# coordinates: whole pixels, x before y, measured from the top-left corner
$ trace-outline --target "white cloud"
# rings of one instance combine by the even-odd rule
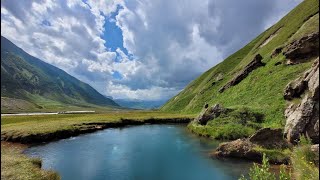
[[[266,1],[246,0],[242,1],[234,0],[227,1],[221,0],[204,0],[200,2],[196,0],[177,1],[161,0],[89,0],[85,1],[79,0],[39,0],[35,1],[3,0],[1,4],[1,34],[32,55],[61,68],[80,79],[87,82],[104,94],[113,96],[117,98],[145,99],[152,100],[171,97],[196,77],[248,42],[298,4],[301,0]],[[105,47],[105,41],[102,37],[104,33],[104,25],[106,21],[115,21],[116,25],[123,31],[123,46],[129,52],[130,57],[119,48],[114,52]],[[121,7],[115,19],[109,19],[112,12],[116,12],[118,7]],[[121,73],[122,79],[112,77],[115,72]]]

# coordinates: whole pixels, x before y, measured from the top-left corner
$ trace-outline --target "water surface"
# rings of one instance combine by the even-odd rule
[[[63,180],[69,180],[73,179],[82,180],[166,180],[222,180],[237,179],[242,174],[246,174],[251,163],[241,161],[229,160],[222,161],[210,158],[208,154],[211,150],[217,147],[218,142],[196,136],[187,131],[185,126],[177,125],[145,125],[131,127],[108,129],[90,134],[83,135],[29,148],[24,153],[34,157],[39,157],[43,160],[43,169],[52,169],[58,172]]]

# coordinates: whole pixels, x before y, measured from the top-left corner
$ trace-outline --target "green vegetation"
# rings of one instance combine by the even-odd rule
[[[277,23],[268,29],[244,47],[220,63],[203,74],[198,78],[192,82],[181,92],[166,103],[161,109],[162,111],[175,112],[199,113],[205,103],[212,105],[218,103],[226,107],[235,109],[244,106],[265,115],[262,125],[264,127],[282,128],[284,124],[284,118],[283,113],[286,106],[286,102],[283,97],[283,91],[286,85],[311,66],[311,61],[297,65],[289,66],[284,64],[285,58],[282,54],[272,58],[271,57],[272,52],[278,47],[283,46],[290,42],[290,38],[297,32],[297,36],[302,36],[314,31],[319,25],[318,20],[319,4],[319,0],[305,0]],[[221,94],[217,91],[228,82],[252,60],[254,56],[259,53],[263,57],[263,61],[266,65],[255,70],[237,85],[228,89]],[[268,43],[260,47],[260,45],[266,42],[272,34],[274,36]],[[200,133],[207,133],[208,129],[206,125]],[[200,126],[192,129],[196,131],[200,131]],[[282,62],[282,64],[275,66],[276,62]],[[248,128],[245,133],[249,134],[250,130]]]
[[[119,108],[119,106],[112,100],[104,96],[87,84],[82,82],[63,71],[28,54],[5,38],[1,36],[1,101],[6,103],[7,107],[1,106],[1,112],[15,112],[20,110],[24,111],[29,110],[41,110],[60,109],[76,107],[81,108],[98,108],[102,106],[108,106],[114,108]],[[13,100],[17,99],[17,101],[5,101],[10,99]],[[27,102],[22,103],[22,99]],[[3,99],[3,97],[7,97],[7,99]]]
[[[268,149],[260,147],[255,147],[254,150],[261,153],[261,154],[265,154],[265,155],[271,163],[272,162],[286,162],[290,161],[291,150],[289,149]]]
[[[318,170],[319,163],[319,156],[318,152],[313,152],[311,149],[311,141],[304,137],[302,137],[298,146],[296,146],[292,152],[288,149],[282,150],[272,150],[260,148],[254,149],[263,153],[263,161],[261,165],[255,164],[250,170],[249,176],[251,180],[274,180],[272,179],[289,180],[293,179],[302,180],[319,180],[319,168]],[[276,158],[284,158],[291,157],[291,163],[289,167],[291,166],[290,171],[286,170],[284,165],[281,166],[279,176],[277,179],[276,175],[270,172],[270,167],[268,161],[272,161]],[[247,180],[243,175],[239,180]]]
[[[312,16],[309,20],[305,22],[297,32],[291,37],[290,41],[291,41],[301,38],[306,34],[309,34],[315,32],[319,32],[319,14],[315,14],[317,15]]]
[[[319,178],[319,168],[318,170],[319,164],[319,154],[312,151],[311,148],[311,142],[305,138],[301,137],[300,145],[294,148],[291,161],[292,161],[292,165],[294,170],[294,177],[299,180],[299,179],[304,180],[304,179],[313,180],[318,180]]]
[[[286,172],[285,168],[286,167],[282,166],[280,168],[279,178],[276,178],[276,176],[274,173],[270,172],[270,166],[268,160],[269,160],[266,155],[267,154],[263,154],[263,160],[261,165],[259,165],[255,163],[253,167],[250,170],[249,174],[250,180],[278,180],[276,179],[283,180],[290,180],[291,178],[290,174]],[[247,180],[243,175],[239,180]]]
[[[22,154],[21,153],[25,147],[21,145],[13,144],[2,142],[1,145],[1,179],[12,180],[32,180],[36,179],[41,180],[56,180],[60,179],[59,175],[57,173],[50,171],[41,170],[41,160],[32,158],[29,158]]]
[[[225,139],[232,140],[240,138],[247,137],[253,134],[257,130],[261,128],[261,123],[263,122],[263,118],[262,114],[258,113],[252,111],[247,108],[242,107],[237,109],[231,109],[226,113],[221,114],[219,117],[209,121],[205,126],[200,125],[195,122],[189,123],[188,127],[191,131],[202,136],[210,137],[216,139]]]
[[[160,121],[163,119],[188,118],[193,118],[195,115],[184,115],[173,113],[166,113],[154,111],[115,111],[111,112],[98,114],[69,114],[47,115],[20,116],[5,116],[1,117],[1,137],[24,137],[30,135],[43,135],[56,132],[58,131],[67,130],[73,131],[78,130],[84,130],[88,128],[92,128],[92,123],[106,123],[110,122],[119,123],[123,119],[128,119],[136,121],[143,121],[149,119],[156,119]]]

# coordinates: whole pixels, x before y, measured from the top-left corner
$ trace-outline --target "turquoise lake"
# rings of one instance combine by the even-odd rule
[[[205,138],[201,138],[187,131],[186,126],[178,125],[143,125],[120,128],[107,129],[93,133],[83,135],[46,144],[30,147],[24,153],[33,157],[40,157],[42,160],[42,168],[57,171],[63,180],[225,180],[238,179],[241,174],[247,174],[252,163],[238,160],[219,160],[210,158],[209,153],[216,148],[219,142]]]

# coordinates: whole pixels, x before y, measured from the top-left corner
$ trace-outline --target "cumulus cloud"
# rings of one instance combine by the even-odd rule
[[[12,0],[2,0],[1,5],[1,34],[32,55],[63,69],[78,78],[90,84],[103,94],[121,98],[152,100],[171,97],[185,87],[189,82],[208,69],[221,61],[233,52],[240,48],[260,33],[278,20],[302,0],[270,0],[266,1],[246,0],[240,2],[236,0],[205,0],[201,1],[193,0],[180,1],[148,0],[45,0],[28,1]],[[123,52],[120,47],[113,51],[106,46],[106,40],[102,38],[109,35],[104,33],[106,21],[113,22],[121,29],[123,37],[123,46],[127,52]],[[116,12],[115,17],[110,16]]]

